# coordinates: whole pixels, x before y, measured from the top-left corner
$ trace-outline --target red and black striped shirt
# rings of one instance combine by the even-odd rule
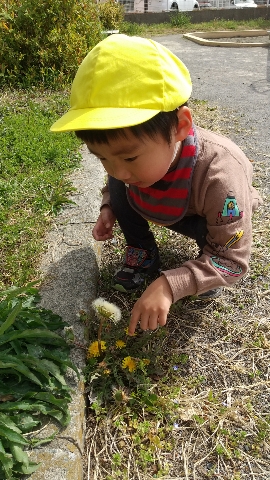
[[[188,136],[183,142],[181,155],[177,164],[173,170],[169,170],[164,177],[150,187],[142,188],[131,185],[127,188],[127,197],[131,207],[145,218],[155,223],[162,225],[169,225],[177,222],[183,218],[187,210],[190,196],[192,177],[198,154],[198,147],[197,138],[194,125],[190,131]]]

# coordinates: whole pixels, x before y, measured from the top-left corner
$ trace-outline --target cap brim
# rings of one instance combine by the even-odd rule
[[[123,128],[143,123],[158,114],[160,110],[147,109],[125,108],[93,108],[91,109],[78,109],[70,110],[54,123],[50,129],[53,132],[63,132],[81,130],[106,129]]]

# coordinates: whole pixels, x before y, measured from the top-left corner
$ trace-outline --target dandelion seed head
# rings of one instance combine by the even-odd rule
[[[114,322],[114,323],[118,323],[120,321],[121,317],[121,312],[119,308],[115,305],[114,304],[107,301],[104,298],[100,297],[98,298],[92,302],[92,305],[97,314]]]

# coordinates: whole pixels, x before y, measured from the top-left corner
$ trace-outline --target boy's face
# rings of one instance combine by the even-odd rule
[[[175,147],[179,139],[176,134],[172,134],[172,140],[170,146],[159,133],[153,140],[146,136],[142,138],[137,138],[126,128],[126,138],[122,137],[117,139],[111,140],[109,144],[100,144],[87,142],[86,144],[90,152],[100,159],[105,169],[109,175],[128,184],[133,184],[139,187],[144,188],[151,186],[165,175],[172,164],[175,153]],[[180,144],[179,147],[173,164],[177,162],[180,152]]]

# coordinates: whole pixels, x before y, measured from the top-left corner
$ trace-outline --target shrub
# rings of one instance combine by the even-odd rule
[[[27,87],[41,82],[46,86],[58,86],[64,84],[73,79],[78,66],[90,49],[102,39],[102,27],[99,17],[99,7],[88,0],[37,0],[10,0],[7,4],[4,0],[0,0],[0,86],[6,84]]]
[[[175,27],[181,27],[189,25],[191,23],[190,16],[184,12],[178,12],[171,15],[170,20],[171,25]]]
[[[99,4],[99,14],[100,20],[105,30],[118,30],[120,27],[124,19],[124,7],[118,3],[113,0],[109,0],[107,3]]]
[[[121,33],[124,33],[128,35],[142,35],[142,25],[134,22],[129,22],[123,21],[121,25]]]

